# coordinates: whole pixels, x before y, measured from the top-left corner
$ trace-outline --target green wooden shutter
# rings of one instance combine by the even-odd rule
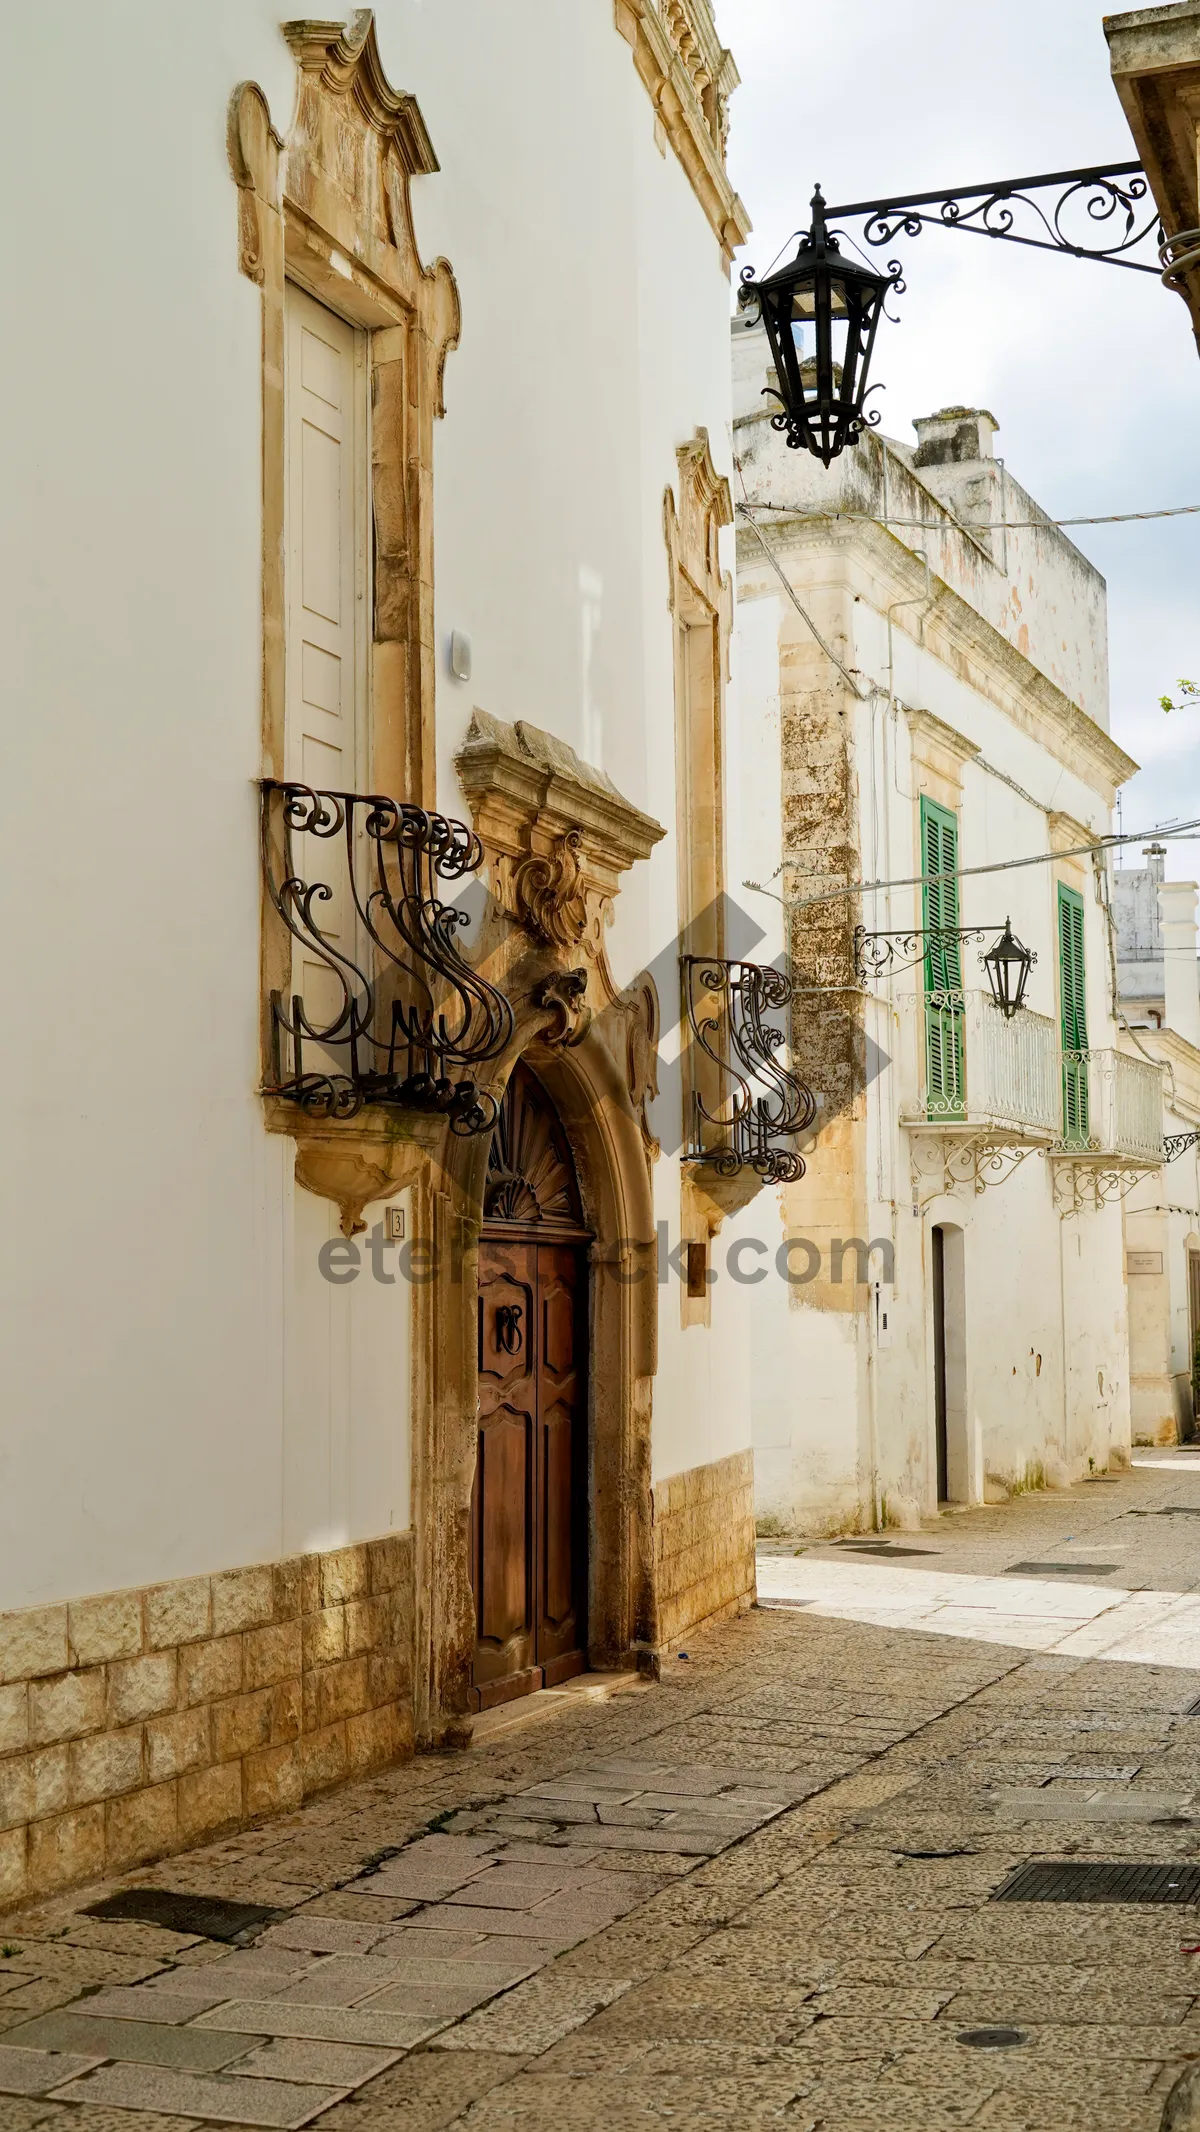
[[[1084,946],[1084,908],[1082,895],[1060,883],[1058,887],[1058,914],[1061,1015],[1063,1059],[1063,1114],[1064,1140],[1075,1145],[1088,1142],[1089,1120]]]
[[[930,1116],[961,1117],[965,1114],[965,1088],[962,985],[960,941],[950,936],[959,924],[958,882],[954,876],[958,863],[958,826],[955,814],[923,795],[921,799],[921,828],[925,946],[926,1102]]]

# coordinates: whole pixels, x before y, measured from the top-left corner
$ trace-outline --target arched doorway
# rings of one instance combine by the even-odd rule
[[[477,1708],[487,1708],[584,1670],[587,1648],[588,1416],[588,1234],[571,1150],[551,1098],[529,1067],[519,1062],[508,1082],[489,1149],[478,1272],[478,1442],[471,1510],[471,1581],[477,1626],[471,1697]]]

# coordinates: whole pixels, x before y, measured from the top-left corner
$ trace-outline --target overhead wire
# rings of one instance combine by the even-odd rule
[[[1004,519],[973,522],[948,515],[938,519],[898,517],[875,512],[834,509],[804,511],[768,500],[746,498],[746,512],[758,509],[784,514],[793,521],[814,522],[863,521],[882,525],[946,532],[963,531],[973,534],[1021,530],[1046,530],[1072,527],[1139,522],[1200,514],[1200,504],[1143,511],[1055,518],[1047,516],[1025,520]]]

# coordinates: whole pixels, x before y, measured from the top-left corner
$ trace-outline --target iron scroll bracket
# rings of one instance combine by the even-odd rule
[[[292,985],[270,992],[270,1070],[263,1093],[295,1104],[310,1117],[349,1119],[368,1105],[443,1116],[459,1136],[491,1131],[497,1104],[475,1079],[479,1069],[497,1058],[511,1037],[514,1021],[511,1003],[463,957],[456,942],[469,913],[442,898],[442,886],[474,873],[483,860],[481,841],[463,823],[378,794],[318,790],[301,783],[266,779],[261,782],[262,867],[265,889],[292,963]]]
[[[786,1031],[767,1022],[766,1015],[790,1011],[797,993],[789,976],[778,968],[712,957],[685,955],[680,957],[685,1025],[690,1041],[690,1089],[687,1099],[687,1140],[681,1160],[702,1165],[728,1179],[748,1169],[769,1183],[794,1182],[804,1175],[806,1165],[794,1142],[813,1127],[818,1107],[814,1094],[777,1055]]]
[[[916,238],[926,226],[950,229],[1153,274],[1170,283],[1179,269],[1158,253],[1165,241],[1157,207],[1145,213],[1148,184],[1141,162],[1129,161],[988,182],[939,191],[833,205],[825,209],[827,223],[862,220],[862,239],[873,248],[891,244],[900,234]],[[1154,258],[1130,257],[1149,244]],[[1025,227],[1017,227],[1020,210],[1026,210]],[[1057,195],[1044,204],[1041,195]]]

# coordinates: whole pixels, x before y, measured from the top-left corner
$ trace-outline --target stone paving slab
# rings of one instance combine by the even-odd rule
[[[101,2063],[104,2054],[65,2052],[43,2049],[15,2047],[6,2043],[0,2046],[0,2093],[17,2096],[40,2096]]]
[[[277,2002],[227,2007],[221,2010],[219,2025],[232,2032],[242,2027],[260,2041],[271,2036],[303,2038],[339,2043],[372,2045],[392,2049],[410,2049],[435,2033],[447,2017],[369,2005],[355,2008],[336,2008],[313,2006],[284,2006]],[[196,2026],[205,2027],[212,2016],[204,2016]]]
[[[210,1992],[206,1996],[190,1998],[160,1992],[154,1993],[118,1988],[96,1994],[83,2001],[74,2002],[89,2016],[170,2025],[182,2025],[224,2003],[223,1994]]]
[[[239,2077],[256,2078],[356,2089],[402,2057],[403,2051],[320,2039],[274,2038],[249,2051],[231,2070]]]
[[[109,2064],[59,2090],[61,2099],[86,2105],[95,2102],[123,2109],[150,2109],[212,2121],[275,2128],[275,2132],[294,2132],[341,2098],[347,2090],[269,2080],[248,2081],[176,2072],[161,2068],[131,2064]]]
[[[523,2056],[545,2051],[630,1989],[630,1980],[545,1980],[532,1978],[486,2008],[435,2038],[435,2049],[499,2051]]]
[[[259,1944],[264,1950],[276,1949],[317,1954],[348,1953],[367,1953],[388,1931],[388,1921],[381,1917],[376,1925],[366,1926],[343,1920],[315,1917],[306,1911],[264,1932]]]
[[[6,2034],[5,2047],[16,2044],[47,2051],[73,2051],[92,2055],[97,2062],[107,2058],[163,2065],[179,2070],[216,2071],[245,2054],[251,2039],[244,2034],[136,2021],[93,2018],[85,2011],[58,2013],[38,2018]],[[76,2002],[85,2009],[95,2001]]]

